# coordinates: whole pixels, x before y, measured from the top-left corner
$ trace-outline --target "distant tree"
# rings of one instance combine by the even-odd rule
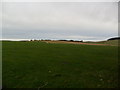
[[[111,38],[107,40],[120,40],[120,37],[114,37],[116,38]]]
[[[83,42],[83,40],[79,41],[82,42]]]
[[[68,41],[74,42],[74,40],[70,40]]]

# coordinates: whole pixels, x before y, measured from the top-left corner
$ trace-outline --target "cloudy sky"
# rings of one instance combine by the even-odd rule
[[[3,28],[2,37],[4,39],[65,39],[84,40],[105,40],[111,37],[119,36],[118,35],[118,3],[116,2],[4,2],[2,6],[2,30]]]

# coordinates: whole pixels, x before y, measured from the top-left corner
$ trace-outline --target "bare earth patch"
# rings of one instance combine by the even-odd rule
[[[100,44],[98,43],[99,44],[95,43],[90,42],[92,43],[79,42],[66,41],[44,41],[42,42],[51,43],[60,43],[73,44],[77,44],[90,45],[95,45],[108,46],[118,46],[116,45],[104,44]]]

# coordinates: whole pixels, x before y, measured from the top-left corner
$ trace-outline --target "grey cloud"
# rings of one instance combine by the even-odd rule
[[[50,38],[59,38],[57,37],[67,39],[67,38],[80,39],[99,39],[105,39],[109,37],[116,36],[117,36],[118,28],[117,30],[118,23],[117,18],[118,20],[118,15],[117,8],[118,10],[117,3],[101,3],[93,3],[95,2],[87,3],[68,3],[70,2],[65,3],[61,2],[57,3],[48,3],[50,2],[42,3],[44,2],[38,3],[25,3],[20,2],[22,3],[4,3],[3,6],[3,38]]]

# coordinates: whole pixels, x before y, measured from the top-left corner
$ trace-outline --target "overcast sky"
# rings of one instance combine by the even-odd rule
[[[105,40],[111,37],[118,36],[118,3],[116,2],[89,2],[65,2],[38,2],[5,2],[7,3],[3,3],[2,18],[3,31],[2,38],[5,39],[65,39],[84,40]]]

